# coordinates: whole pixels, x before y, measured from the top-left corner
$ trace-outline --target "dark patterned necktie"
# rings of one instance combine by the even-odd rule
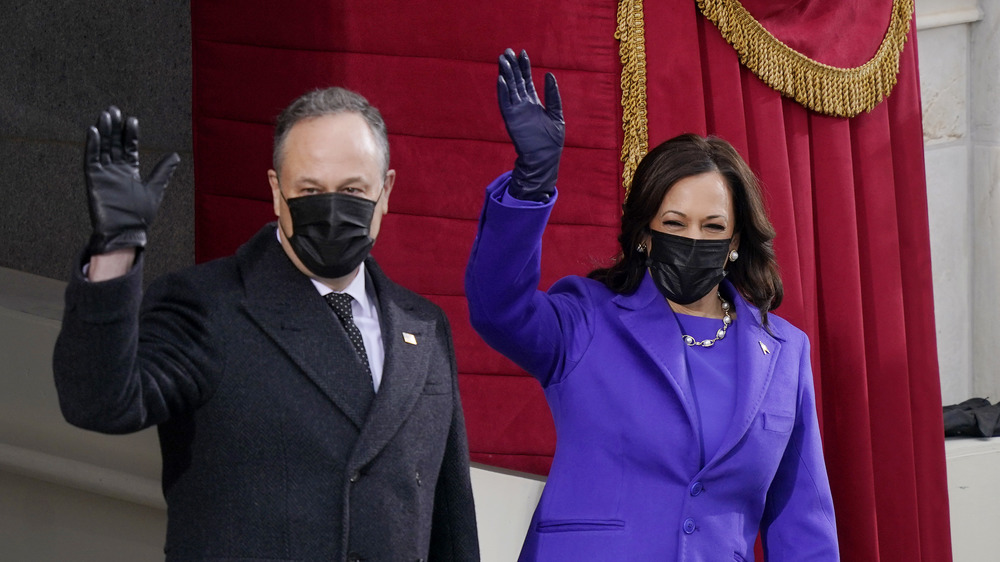
[[[337,293],[331,292],[324,296],[330,306],[341,322],[367,371],[371,375],[369,362],[360,331],[354,322],[351,304],[354,300],[352,296],[346,293]]]

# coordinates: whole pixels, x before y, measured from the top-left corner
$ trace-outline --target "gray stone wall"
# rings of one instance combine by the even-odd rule
[[[41,1],[8,3],[0,20],[0,69],[4,69],[0,78],[0,266],[64,281],[89,235],[90,227],[82,171],[84,134],[102,109],[113,103],[140,120],[140,149],[144,176],[163,155],[177,151],[183,159],[167,191],[146,251],[146,281],[166,272],[194,263],[192,136],[191,132],[191,40],[189,3],[177,2],[91,0],[87,2]]]

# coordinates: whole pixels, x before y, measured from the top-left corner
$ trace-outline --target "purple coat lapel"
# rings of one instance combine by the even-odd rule
[[[622,309],[620,316],[622,323],[633,335],[637,343],[636,350],[649,355],[659,367],[661,372],[678,395],[691,428],[700,432],[700,425],[694,408],[693,395],[688,375],[688,368],[679,326],[668,304],[647,273],[636,292],[630,295],[618,295],[612,300]]]
[[[767,332],[761,323],[759,310],[739,296],[733,286],[727,280],[723,287],[723,295],[728,297],[735,305],[737,321],[733,323],[738,335],[737,380],[736,403],[731,426],[715,456],[708,462],[709,466],[716,460],[726,455],[743,437],[749,430],[760,409],[773,377],[775,367],[781,352],[781,341]],[[797,380],[795,376],[790,380]]]

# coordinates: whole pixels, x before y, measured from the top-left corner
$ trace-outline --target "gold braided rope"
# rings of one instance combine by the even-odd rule
[[[890,22],[886,33],[875,55],[863,65],[851,68],[839,68],[820,63],[787,46],[770,33],[736,0],[697,0],[698,8],[704,16],[715,24],[723,37],[737,52],[741,63],[769,86],[808,108],[824,114],[842,117],[852,117],[863,111],[869,111],[890,94],[897,81],[900,56],[908,36],[914,5],[913,0],[893,0]]]
[[[627,196],[636,167],[648,150],[648,138],[646,94],[646,58],[645,54],[643,6],[642,0],[619,0],[617,16],[618,26],[614,36],[620,43],[622,107],[623,112],[622,119],[624,134],[620,160],[624,162],[623,183]]]

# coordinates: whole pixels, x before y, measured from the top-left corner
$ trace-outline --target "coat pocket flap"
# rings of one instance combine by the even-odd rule
[[[791,432],[794,424],[794,416],[783,414],[769,413],[765,412],[763,415],[763,426],[766,430],[785,433]]]
[[[536,528],[539,533],[583,531],[611,531],[620,530],[625,527],[625,522],[621,520],[602,520],[573,519],[569,520],[542,520],[538,522]]]

